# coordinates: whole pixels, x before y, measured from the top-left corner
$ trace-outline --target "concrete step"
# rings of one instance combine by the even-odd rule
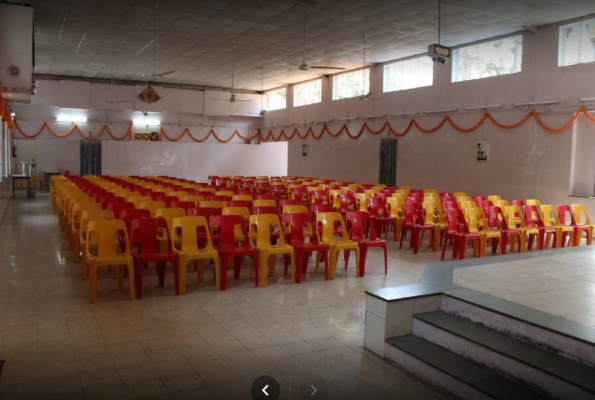
[[[548,397],[506,377],[498,374],[480,365],[421,338],[411,335],[387,339],[385,355],[388,359],[425,380],[452,393],[459,398],[472,400],[489,399],[516,400],[530,400],[547,399]]]
[[[563,399],[595,399],[595,372],[593,368],[512,337],[507,334],[441,311],[414,315],[412,334],[445,348],[459,355],[485,366],[490,369],[520,382],[552,397]]]

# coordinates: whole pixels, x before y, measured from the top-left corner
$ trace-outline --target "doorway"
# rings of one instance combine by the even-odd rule
[[[379,179],[379,183],[389,186],[396,186],[397,166],[397,147],[398,139],[381,139],[380,148],[380,158]]]

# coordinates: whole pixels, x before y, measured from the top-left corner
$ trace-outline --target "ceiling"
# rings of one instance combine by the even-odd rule
[[[353,69],[363,65],[363,34],[367,43],[366,60],[370,63],[380,63],[427,52],[427,45],[438,41],[438,0],[171,0],[160,0],[157,9],[156,65],[153,72],[155,13],[155,0],[12,0],[34,6],[35,36],[35,63],[34,74],[109,79],[113,63],[113,78],[119,80],[142,81],[145,73],[177,71],[157,80],[164,83],[230,88],[232,48],[235,44],[235,89],[261,90],[261,73],[264,66],[264,89],[272,88],[313,78],[320,74],[338,72],[330,70],[300,71],[297,66],[303,59],[304,23],[304,1],[307,9],[306,58],[309,65],[329,65]],[[595,0],[442,0],[441,44],[453,46],[523,30],[525,26],[539,26],[595,13]]]

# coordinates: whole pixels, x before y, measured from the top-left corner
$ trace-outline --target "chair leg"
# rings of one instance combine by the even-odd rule
[[[186,292],[186,288],[187,262],[187,258],[185,257],[180,256],[179,259],[178,268],[179,290],[179,294],[185,294]]]
[[[127,263],[127,267],[129,278],[129,282],[131,300],[136,298],[136,289],[134,269],[134,264],[132,260],[131,260]]]
[[[225,256],[227,255],[222,255],[221,260],[220,286],[219,289],[223,291],[226,290],[227,275],[228,269],[229,257]],[[234,264],[234,279],[238,279],[235,276],[236,269]],[[239,274],[239,268],[238,270],[238,276]]]
[[[143,274],[144,264],[141,263],[140,260],[135,260],[134,266],[135,268],[134,277],[136,294],[136,298],[138,299],[142,299],[143,292],[142,287],[143,289]]]
[[[93,264],[95,263],[89,263],[89,299],[90,303],[94,303],[96,302],[97,280],[97,267]]]
[[[215,273],[215,281],[217,290],[221,290],[221,271],[220,267],[219,258],[220,257],[216,256],[212,258],[212,260],[214,265]]]
[[[259,269],[258,273],[260,274],[260,287],[264,287],[266,286],[267,274],[267,264],[268,254],[264,253],[264,254],[259,252]]]
[[[365,263],[368,250],[368,247],[366,243],[363,242],[359,244],[360,248],[360,261],[359,270],[357,274],[358,277],[363,277],[365,273]]]

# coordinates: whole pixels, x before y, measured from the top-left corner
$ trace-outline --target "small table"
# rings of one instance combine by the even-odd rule
[[[25,193],[23,194],[19,194],[18,196],[27,196],[27,191],[29,187],[29,180],[30,176],[28,175],[11,175],[11,196],[13,197],[17,196],[16,192],[17,188],[16,187],[16,182],[19,181],[26,181],[27,185],[25,189]]]
[[[45,191],[49,191],[50,189],[50,182],[51,176],[58,175],[62,174],[58,171],[44,171],[44,175]]]

